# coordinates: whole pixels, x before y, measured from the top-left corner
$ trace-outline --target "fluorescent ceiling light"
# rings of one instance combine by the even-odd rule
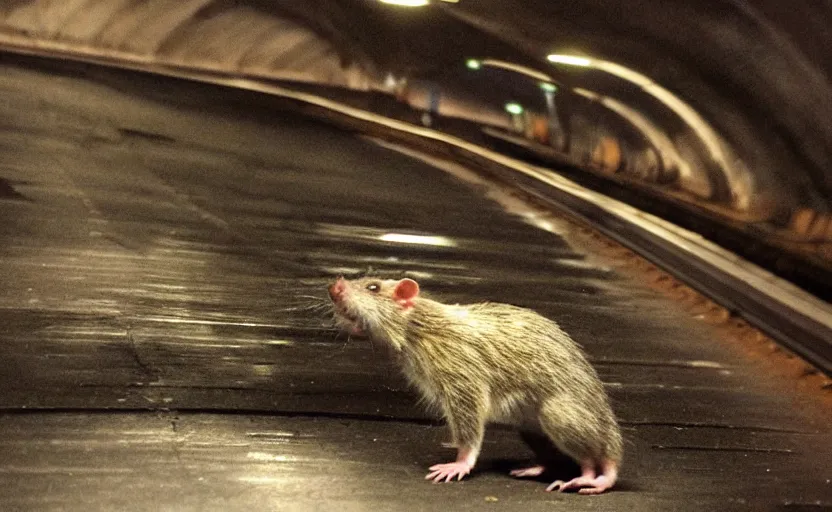
[[[482,62],[476,59],[469,59],[466,61],[466,65],[469,69],[473,70],[477,70],[481,68],[482,66]]]
[[[564,64],[586,67],[588,67],[592,64],[592,60],[588,58],[570,55],[551,54],[546,57],[550,62]]]
[[[547,92],[551,92],[552,93],[557,91],[557,86],[551,83],[547,82],[541,82],[540,84],[540,88],[545,91]]]
[[[383,3],[400,6],[411,7],[418,7],[425,6],[429,4],[429,0],[378,0]]]
[[[505,104],[505,110],[511,114],[518,115],[523,113],[524,111],[523,107],[520,104],[513,102]]]

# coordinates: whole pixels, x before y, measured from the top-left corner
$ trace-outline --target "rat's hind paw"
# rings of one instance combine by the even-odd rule
[[[600,494],[613,486],[611,481],[606,475],[602,475],[592,478],[584,476],[576,478],[567,482],[558,480],[549,485],[545,491],[551,491],[556,490],[560,492],[564,492],[568,490],[576,490],[580,494],[588,495],[593,494]]]
[[[545,466],[537,465],[538,466],[526,467],[528,468],[517,469],[510,471],[510,475],[519,478],[523,478],[536,477],[541,475],[545,470]]]

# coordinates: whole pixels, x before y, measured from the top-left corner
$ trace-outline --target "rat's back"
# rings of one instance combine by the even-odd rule
[[[417,306],[411,319],[420,336],[426,337],[419,345],[431,356],[454,365],[447,368],[448,372],[460,374],[470,380],[487,379],[492,388],[502,389],[507,393],[521,392],[547,396],[566,393],[580,399],[603,392],[600,381],[578,345],[556,323],[529,309],[500,303],[482,303],[470,305],[446,305],[426,300]]]

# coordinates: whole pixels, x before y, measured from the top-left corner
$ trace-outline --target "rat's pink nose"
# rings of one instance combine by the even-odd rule
[[[343,294],[345,287],[343,279],[339,278],[336,282],[329,287],[329,294],[333,303],[339,300]]]

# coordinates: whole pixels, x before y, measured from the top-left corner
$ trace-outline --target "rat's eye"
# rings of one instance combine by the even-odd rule
[[[367,285],[366,289],[374,293],[378,293],[380,291],[380,287],[378,283],[374,283]]]

